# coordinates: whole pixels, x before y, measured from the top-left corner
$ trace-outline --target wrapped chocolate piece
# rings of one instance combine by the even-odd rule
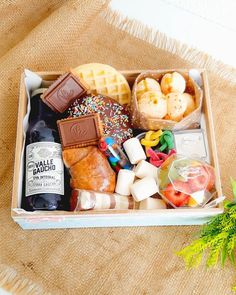
[[[78,189],[80,190],[74,190],[72,191],[71,202],[70,201],[71,206],[70,207],[71,211],[77,211],[96,210],[117,209],[115,210],[129,209],[133,209],[135,208],[135,204],[134,199],[130,196],[123,196],[118,194],[94,192],[95,191],[84,190]]]
[[[160,129],[171,130],[180,130],[198,127],[200,123],[202,100],[202,91],[199,87],[189,76],[187,71],[178,71],[178,73],[173,71],[160,70],[158,71],[149,71],[141,73],[136,79],[132,91],[131,107],[132,115],[132,123],[134,127],[146,130],[156,130]],[[146,78],[153,79],[162,84],[161,89],[146,91],[140,98],[140,83]]]
[[[84,147],[93,145],[97,145],[99,141],[103,134],[103,132],[99,117],[99,115],[95,113],[77,118],[69,118],[57,121],[58,127],[63,149],[80,147]]]
[[[58,78],[44,93],[42,96],[42,100],[54,111],[56,112],[63,113],[71,104],[75,99],[80,97],[86,93],[88,88],[84,81],[81,80],[77,77],[70,73],[66,73]]]

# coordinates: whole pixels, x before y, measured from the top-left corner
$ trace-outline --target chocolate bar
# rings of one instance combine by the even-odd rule
[[[74,100],[86,94],[88,88],[86,87],[85,83],[80,80],[72,74],[71,73],[67,73],[63,75],[52,84],[44,93],[41,97],[45,104],[47,104],[53,111],[57,112],[62,113],[72,104]]]
[[[63,150],[64,149],[80,147],[84,147],[92,145],[97,145],[100,139],[103,135],[102,127],[100,121],[99,114],[95,113],[75,118],[69,118],[57,121],[60,136]]]

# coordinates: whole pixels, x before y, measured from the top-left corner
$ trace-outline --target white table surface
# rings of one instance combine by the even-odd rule
[[[236,0],[111,0],[111,8],[119,11],[124,15],[136,19],[149,26],[164,33],[168,36],[176,39],[192,47],[194,47],[211,55],[217,59],[222,61],[226,64],[236,67],[236,19],[235,15],[236,9]]]

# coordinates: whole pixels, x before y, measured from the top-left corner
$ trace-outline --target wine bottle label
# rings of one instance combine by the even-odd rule
[[[62,159],[62,155],[61,146],[59,143],[49,142],[37,142],[29,144],[26,148],[26,195],[27,197],[32,195],[46,193],[53,193],[57,194],[64,195],[64,167]]]

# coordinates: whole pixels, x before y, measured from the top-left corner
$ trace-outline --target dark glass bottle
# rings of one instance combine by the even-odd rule
[[[31,108],[28,121],[29,125],[26,133],[26,137],[24,159],[24,178],[22,200],[22,208],[28,211],[39,210],[68,210],[69,206],[68,187],[68,174],[63,164],[61,152],[61,146],[57,129],[56,120],[61,119],[59,115],[52,111],[40,98],[45,89],[38,89],[32,93],[30,102]]]

